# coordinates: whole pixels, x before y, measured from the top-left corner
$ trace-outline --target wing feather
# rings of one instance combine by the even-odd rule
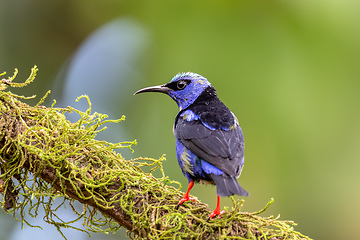
[[[240,126],[237,126],[228,131],[220,129],[211,130],[202,124],[201,120],[187,121],[181,118],[178,118],[176,124],[174,133],[178,139],[183,145],[200,158],[208,162],[231,176],[236,176],[238,175],[242,165],[244,156],[244,144],[242,132]]]

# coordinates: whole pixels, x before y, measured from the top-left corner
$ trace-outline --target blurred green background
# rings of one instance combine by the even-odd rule
[[[84,102],[75,102],[76,97],[85,94],[90,95],[95,111],[106,113],[114,119],[126,114],[126,121],[99,135],[99,138],[115,142],[137,139],[138,143],[133,154],[128,151],[120,152],[128,158],[143,156],[158,158],[164,153],[168,156],[164,166],[167,175],[185,186],[187,182],[177,165],[172,126],[178,107],[169,97],[159,94],[131,95],[138,89],[167,82],[180,71],[193,71],[206,77],[217,90],[221,100],[237,115],[245,135],[246,155],[245,167],[239,181],[252,195],[245,199],[244,211],[258,211],[273,197],[275,201],[264,216],[281,214],[281,219],[290,219],[298,223],[296,230],[315,239],[360,239],[359,221],[360,207],[360,113],[359,109],[360,71],[360,2],[355,0],[288,1],[284,0],[264,1],[162,1],[28,0],[0,0],[0,72],[6,71],[9,77],[15,68],[19,69],[18,81],[23,81],[28,75],[32,66],[36,64],[40,70],[35,82],[24,89],[13,89],[17,93],[27,95],[37,94],[39,98],[28,103],[33,104],[51,88],[52,92],[45,104],[49,106],[55,98],[59,107],[72,106],[78,108],[87,108]],[[0,239],[62,239],[56,229],[43,223],[41,218],[27,220],[42,226],[45,230],[25,228],[21,231],[20,226],[12,217],[0,211]],[[216,201],[215,187],[196,185],[191,193],[214,208]],[[121,232],[114,235],[94,234],[93,239],[122,239],[126,236]],[[70,230],[64,234],[70,239],[89,239],[86,235]],[[222,206],[232,206],[230,199],[222,198]]]

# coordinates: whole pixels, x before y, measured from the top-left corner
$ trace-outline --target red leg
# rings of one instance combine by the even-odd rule
[[[189,193],[193,186],[194,186],[194,182],[191,180],[188,185],[188,187],[187,191],[184,195],[182,199],[179,201],[178,205],[180,205],[187,201],[193,201],[194,203],[195,199],[196,198],[193,198],[189,197]]]
[[[223,211],[220,211],[220,198],[221,197],[217,196],[217,205],[214,211],[209,215],[208,220],[209,220],[214,217],[221,214],[225,213],[224,209]]]

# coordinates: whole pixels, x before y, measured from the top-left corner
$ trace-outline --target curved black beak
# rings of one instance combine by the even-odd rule
[[[167,94],[169,92],[170,88],[169,88],[164,85],[160,85],[158,86],[154,86],[141,89],[135,92],[134,95],[145,92],[159,92]]]

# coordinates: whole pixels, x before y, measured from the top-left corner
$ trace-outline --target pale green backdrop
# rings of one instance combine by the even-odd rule
[[[108,1],[82,0],[65,1],[27,0],[0,1],[0,72],[6,71],[10,75],[15,67],[19,69],[18,82],[26,78],[35,63],[40,69],[36,82],[25,89],[15,90],[19,94],[43,96],[50,88],[53,92],[46,103],[49,107],[55,97],[59,107],[72,106],[82,108],[82,103],[75,103],[76,95],[89,94],[97,112],[107,113],[114,119],[126,114],[126,120],[98,137],[112,141],[138,140],[134,155],[124,150],[126,158],[145,156],[158,158],[164,153],[168,156],[164,166],[167,175],[185,185],[186,181],[177,165],[172,126],[178,107],[170,98],[160,94],[131,95],[138,89],[167,82],[180,71],[193,71],[205,76],[217,90],[220,98],[237,116],[245,134],[246,154],[245,168],[239,182],[252,195],[246,199],[243,211],[258,211],[273,197],[275,201],[264,216],[281,214],[281,219],[291,219],[298,223],[297,230],[315,239],[359,239],[360,189],[360,26],[360,2],[355,0],[287,1],[283,0],[229,1]],[[20,225],[0,209],[0,239],[61,239],[55,228],[46,226],[40,217],[29,221],[43,226],[45,230],[31,229],[20,230]],[[214,187],[196,186],[191,193],[214,208],[216,200]],[[123,232],[115,235],[94,235],[93,239],[125,239]],[[70,239],[87,239],[86,235],[70,231],[64,234]],[[222,207],[231,205],[230,199],[222,199]],[[38,99],[28,103],[36,103]]]

